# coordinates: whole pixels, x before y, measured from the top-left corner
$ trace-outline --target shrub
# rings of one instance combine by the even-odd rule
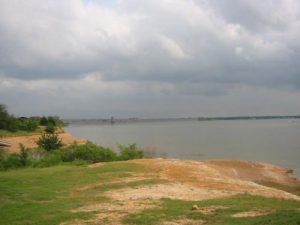
[[[46,132],[50,134],[54,134],[55,133],[55,129],[54,125],[50,124],[46,127],[45,132]]]
[[[119,155],[120,160],[125,160],[136,159],[143,158],[144,157],[144,153],[142,149],[139,149],[135,143],[127,146],[121,145],[119,145],[120,153],[120,157]]]
[[[40,120],[40,125],[45,126],[49,125],[48,124],[48,120],[44,115]]]
[[[35,160],[33,160],[32,166],[35,167],[48,167],[57,165],[61,163],[63,163],[62,162],[61,158],[59,154],[56,154],[52,152],[50,154],[49,151],[47,155],[46,153],[42,158]]]
[[[18,119],[19,123],[18,129],[26,131],[35,131],[38,127],[38,121],[32,118],[26,118],[22,117]]]
[[[66,148],[60,150],[62,161],[67,162],[71,162],[77,160],[82,160],[86,161],[90,163],[103,162],[107,162],[116,160],[117,157],[115,152],[108,148],[103,148],[105,147],[98,146],[92,143],[87,143],[83,145],[80,145],[74,144]]]
[[[18,168],[22,166],[20,159],[20,158],[19,154],[15,153],[11,153],[13,154],[7,154],[3,162],[2,161],[3,165],[2,164],[3,169],[16,168]]]
[[[51,151],[59,148],[63,146],[63,142],[62,141],[58,136],[57,134],[43,134],[36,143],[41,148],[47,151]]]
[[[0,151],[0,170],[3,170],[4,168],[5,154],[4,156],[5,153],[1,151],[1,148]]]
[[[17,131],[19,127],[19,123],[18,119],[17,119],[13,116],[10,115],[6,120],[6,127],[5,129],[12,132],[16,132]]]
[[[48,125],[56,126],[57,124],[56,123],[56,119],[55,118],[50,116],[49,118],[48,116]]]
[[[20,146],[20,151],[19,158],[21,166],[25,166],[29,164],[28,149],[26,148],[25,147],[23,144],[18,145]]]

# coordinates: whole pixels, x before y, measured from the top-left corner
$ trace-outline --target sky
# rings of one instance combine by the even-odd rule
[[[172,117],[225,116],[252,115],[300,115],[300,0],[294,0],[123,0],[42,0],[0,0],[0,103],[5,104],[9,111],[18,116],[45,115],[58,115],[64,118],[81,118],[138,117],[149,118]]]

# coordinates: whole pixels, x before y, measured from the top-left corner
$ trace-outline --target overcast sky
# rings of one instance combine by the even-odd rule
[[[300,0],[128,0],[25,0],[0,0],[0,103],[6,104],[10,112],[16,115],[59,115],[66,118],[146,117],[219,116],[281,114],[300,114]]]

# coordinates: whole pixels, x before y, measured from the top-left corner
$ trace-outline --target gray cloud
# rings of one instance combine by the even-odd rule
[[[40,97],[35,101],[40,102],[57,91],[65,93],[65,101],[74,102],[76,98],[85,99],[86,104],[91,103],[100,96],[108,96],[112,93],[111,97],[102,97],[102,102],[116,102],[107,106],[108,111],[119,110],[117,106],[122,101],[128,102],[129,106],[135,102],[143,105],[145,111],[149,112],[142,101],[155,102],[164,99],[171,102],[175,99],[188,98],[192,102],[200,99],[207,104],[214,98],[222,99],[225,95],[227,100],[238,103],[237,97],[231,96],[232,92],[243,92],[245,86],[252,90],[263,88],[269,91],[259,92],[279,97],[279,93],[287,92],[298,95],[300,88],[300,3],[296,0],[269,0],[265,1],[227,0],[222,1],[212,0],[153,0],[149,1],[127,0],[114,1],[109,4],[105,1],[83,1],[77,0],[55,1],[38,1],[34,0],[22,1],[13,0],[9,1],[0,0],[0,88],[14,96],[27,96],[28,103],[36,92]],[[0,101],[10,102],[11,97],[1,95]],[[12,93],[13,88],[20,88],[24,93]],[[169,103],[169,110],[163,110],[166,114],[176,107]],[[295,108],[293,101],[289,101],[291,113]],[[192,103],[187,109],[196,112]],[[57,90],[53,90],[53,86],[62,83]],[[43,86],[44,93],[40,94],[39,85]],[[57,109],[65,103],[56,104]],[[277,109],[274,104],[269,111]],[[81,91],[80,86],[86,87]]]

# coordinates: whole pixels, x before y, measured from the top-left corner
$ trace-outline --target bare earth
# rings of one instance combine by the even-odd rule
[[[74,212],[87,212],[98,211],[99,213],[95,217],[88,220],[78,220],[61,224],[62,225],[79,224],[77,225],[90,224],[122,224],[122,219],[126,217],[130,213],[134,213],[149,209],[161,207],[160,199],[165,198],[196,201],[208,199],[229,197],[237,194],[246,193],[255,195],[300,201],[300,197],[282,190],[261,185],[256,182],[268,182],[289,187],[300,187],[300,181],[292,177],[290,170],[277,166],[265,163],[245,161],[229,160],[209,160],[201,161],[168,159],[140,159],[120,163],[135,163],[143,165],[146,169],[146,172],[132,173],[131,177],[118,178],[109,182],[112,183],[129,183],[135,181],[154,179],[158,179],[164,182],[156,184],[147,184],[136,187],[126,187],[121,189],[106,191],[104,194],[110,201],[106,203],[94,203],[71,210]],[[204,224],[206,222],[199,220],[195,221],[184,218],[179,220],[166,221],[162,221],[161,224],[170,225]],[[232,215],[232,217],[248,217],[263,216],[272,212],[267,210],[265,211],[252,211],[242,212]],[[225,206],[212,206],[200,208],[196,205],[195,210],[207,215],[213,215],[215,211]],[[88,189],[92,189],[104,184],[100,182],[92,185],[86,185],[80,186],[71,191],[71,195],[84,191]],[[107,163],[97,163],[89,166],[92,168],[105,166]]]
[[[26,147],[30,148],[34,148],[37,147],[36,141],[38,140],[41,135],[39,134],[36,135],[26,136],[8,137],[1,139],[8,142],[11,144],[11,147],[4,148],[10,152],[18,152],[20,148],[19,149],[19,144],[21,143]],[[58,134],[59,136],[62,140],[65,145],[69,145],[74,143],[75,142],[79,144],[87,142],[85,141],[87,140],[77,137],[65,132],[64,133],[60,133]]]
[[[160,179],[167,181],[166,183],[160,184],[143,186],[138,188],[125,188],[122,190],[107,192],[107,195],[116,200],[122,200],[152,199],[169,198],[187,200],[198,200],[224,197],[244,193],[269,197],[300,200],[300,197],[284,191],[269,187],[264,186],[257,183],[259,181],[276,183],[277,184],[296,187],[300,185],[300,181],[291,176],[288,169],[277,166],[271,164],[255,162],[231,160],[217,160],[201,161],[187,160],[165,159],[144,159],[131,161],[148,167],[154,174],[145,174],[145,178],[156,176]],[[91,166],[98,166],[96,164]]]

